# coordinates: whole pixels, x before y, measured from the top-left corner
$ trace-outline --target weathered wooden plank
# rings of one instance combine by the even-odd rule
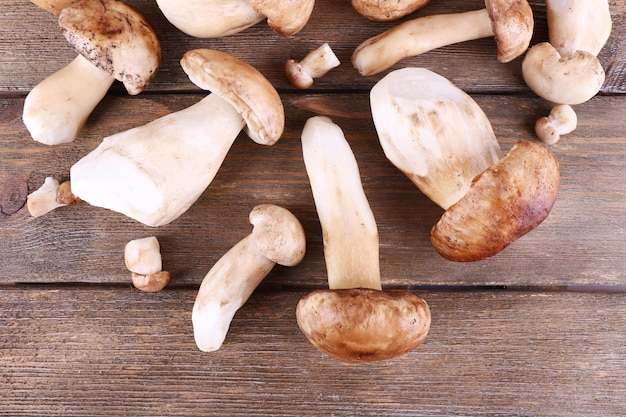
[[[351,56],[354,50],[361,42],[394,26],[399,22],[380,23],[367,20],[353,10],[349,1],[317,0],[310,21],[299,34],[286,38],[278,36],[263,22],[237,34],[220,39],[199,39],[183,34],[166,20],[154,0],[127,0],[143,13],[156,30],[161,40],[164,52],[160,71],[148,91],[174,91],[195,89],[179,66],[179,60],[186,50],[198,48],[212,48],[227,51],[247,61],[259,69],[281,90],[294,90],[284,76],[284,61],[290,58],[299,59],[324,42],[329,42],[342,64],[324,77],[317,80],[312,90],[324,91],[367,90],[385,74],[362,78],[352,67]],[[0,91],[25,93],[49,74],[70,62],[75,54],[67,45],[58,28],[56,17],[39,9],[27,0],[7,0],[2,2],[0,18]],[[508,64],[499,64],[495,57],[495,42],[491,38],[461,43],[429,52],[418,57],[408,58],[395,65],[392,69],[408,66],[420,66],[434,70],[451,79],[464,89],[473,92],[530,92],[521,78],[521,57]],[[625,68],[626,6],[623,1],[611,0],[610,6],[614,21],[613,34],[599,58],[607,70],[607,80],[603,89],[605,93],[626,92]],[[415,17],[472,10],[484,7],[483,0],[456,0],[441,2],[434,1],[404,20]],[[547,40],[547,26],[544,2],[532,1],[535,20],[535,33],[532,44]],[[122,86],[117,82],[111,91],[124,94]]]
[[[316,112],[331,115],[344,130],[359,161],[364,185],[379,226],[383,278],[393,286],[433,285],[624,285],[626,266],[625,232],[626,210],[626,154],[623,140],[626,135],[623,98],[598,97],[578,107],[579,128],[552,147],[561,163],[562,183],[557,203],[548,219],[537,229],[493,258],[473,264],[458,264],[440,259],[430,244],[428,233],[442,212],[387,161],[376,138],[366,95],[344,95],[286,96],[287,126],[284,137],[273,147],[261,147],[242,135],[237,139],[213,183],[194,206],[174,223],[157,229],[144,226],[121,215],[83,204],[59,209],[41,218],[30,218],[24,205],[26,193],[39,187],[47,175],[67,180],[70,166],[100,142],[100,138],[143,123],[196,102],[201,96],[108,97],[74,143],[53,148],[35,143],[20,124],[21,100],[5,98],[0,126],[0,194],[3,212],[0,216],[0,281],[5,282],[127,282],[128,274],[123,263],[123,247],[127,241],[154,233],[161,241],[165,265],[173,274],[173,284],[198,283],[216,260],[251,229],[246,216],[255,204],[270,202],[290,208],[302,221],[308,236],[308,255],[297,268],[275,268],[266,285],[326,286],[320,229],[302,159],[299,138],[304,121]],[[532,126],[535,119],[550,109],[539,99],[504,96],[475,96],[485,110],[505,151],[517,140],[533,139]]]
[[[612,293],[498,292],[424,292],[433,314],[432,327],[426,342],[411,353],[388,361],[363,365],[344,365],[316,351],[299,332],[294,317],[295,306],[302,292],[256,293],[236,315],[222,349],[209,354],[198,351],[193,340],[190,316],[195,290],[180,290],[149,294],[130,289],[23,287],[0,287],[0,393],[0,415],[12,416],[95,415],[121,416],[262,415],[351,415],[374,416],[497,415],[622,416],[626,407],[626,336],[623,330],[626,313],[623,294]]]

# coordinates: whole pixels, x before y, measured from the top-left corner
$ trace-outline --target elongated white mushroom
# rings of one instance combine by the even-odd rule
[[[371,89],[370,96],[372,115],[379,139],[388,159],[411,179],[418,188],[446,211],[431,231],[431,240],[436,250],[447,259],[455,261],[475,261],[494,255],[537,226],[548,216],[555,202],[560,179],[557,157],[542,145],[527,141],[518,142],[504,158],[486,115],[472,98],[442,76],[422,68],[405,68],[388,73]]]
[[[304,89],[311,87],[314,83],[314,79],[323,76],[332,69],[340,65],[339,60],[327,42],[310,52],[299,62],[293,59],[287,59],[285,66],[285,71],[288,81],[297,88]]]
[[[123,82],[129,94],[136,95],[145,89],[156,74],[161,58],[160,43],[154,31],[142,15],[133,8],[118,0],[103,0],[99,1],[77,0],[67,5],[60,11],[59,24],[64,35],[78,55],[70,64],[48,77],[32,89],[25,99],[23,114],[23,121],[34,140],[50,146],[73,141],[91,113],[105,95],[116,79]]]
[[[525,52],[528,47],[533,33],[534,23],[531,7],[526,0],[513,1],[507,0],[485,0],[485,8],[473,11],[458,13],[426,16],[406,21],[384,32],[361,43],[355,50],[352,56],[352,64],[362,76],[374,75],[387,69],[404,58],[416,56],[434,49],[457,43],[494,36],[498,51],[498,61],[505,63],[511,61]]]
[[[195,202],[213,180],[233,142],[243,129],[256,143],[272,146],[281,136],[284,128],[284,111],[280,97],[269,81],[253,67],[229,54],[214,50],[200,49],[186,52],[181,61],[182,67],[193,82],[203,89],[213,91],[210,95],[188,108],[162,117],[142,126],[119,133],[104,139],[100,146],[76,163],[70,170],[73,192],[89,204],[117,211],[150,226],[160,226],[175,220]]]
[[[195,342],[200,350],[206,352],[215,351],[222,346],[235,313],[242,307],[257,287],[277,263],[284,266],[295,266],[303,259],[306,249],[306,242],[304,230],[295,216],[285,208],[270,204],[261,204],[251,211],[249,218],[254,227],[251,234],[240,241],[219,259],[204,278],[201,284],[193,307],[192,318]]]
[[[328,276],[329,290],[316,290],[302,298],[297,305],[296,314],[298,325],[309,341],[322,352],[348,363],[382,360],[400,355],[414,349],[424,341],[430,328],[430,311],[425,301],[413,293],[406,291],[382,291],[379,262],[379,238],[376,222],[362,187],[358,165],[341,129],[328,118],[323,116],[315,116],[306,121],[302,134],[302,145],[304,160],[323,234],[324,254]]]

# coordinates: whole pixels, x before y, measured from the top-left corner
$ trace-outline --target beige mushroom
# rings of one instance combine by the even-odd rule
[[[42,186],[27,196],[27,209],[32,217],[39,217],[57,208],[81,202],[71,191],[70,182],[66,181],[60,184],[59,181],[52,177],[46,177]]]
[[[263,0],[157,0],[157,4],[168,21],[185,34],[200,38],[220,38],[240,32],[266,19],[270,27],[281,36],[289,36],[294,35],[304,28],[312,13],[314,5],[314,0],[269,1]]]
[[[61,13],[61,11],[65,6],[74,1],[75,0],[30,0],[32,3],[49,12],[57,15]]]
[[[503,63],[509,62],[526,52],[533,33],[534,23],[532,9],[526,0],[515,1],[503,0],[485,0],[485,9],[457,13],[426,16],[406,21],[360,44],[352,54],[352,64],[362,76],[368,76],[382,72],[404,58],[416,56],[434,49],[457,43],[488,37],[495,37],[498,51],[497,56],[499,61]]]
[[[294,86],[301,89],[306,89],[312,86],[315,78],[319,78],[327,73],[332,69],[340,65],[339,60],[328,43],[325,43],[310,52],[299,62],[293,59],[287,59],[285,66],[285,71],[288,81]]]
[[[235,313],[243,306],[257,287],[277,263],[284,266],[295,266],[303,259],[306,249],[306,242],[304,230],[297,218],[287,209],[271,204],[260,204],[251,211],[249,218],[254,227],[251,234],[241,240],[220,258],[205,276],[200,286],[192,311],[192,321],[196,345],[201,351],[208,352],[217,350],[222,346]]]
[[[358,13],[371,20],[384,22],[385,21],[395,21],[414,12],[428,4],[430,0],[352,0],[351,3],[353,7]]]
[[[308,340],[320,351],[347,363],[364,362],[388,359],[405,353],[414,349],[424,341],[430,328],[430,311],[425,301],[413,293],[406,291],[383,291],[380,277],[379,256],[379,238],[376,222],[364,192],[356,159],[340,128],[327,117],[317,116],[308,119],[302,132],[302,145],[304,160],[323,234],[324,254],[328,277],[329,289],[315,291],[303,297],[297,305],[296,316],[299,327]]]
[[[281,137],[284,127],[284,110],[280,97],[270,82],[252,66],[229,54],[215,50],[199,49],[186,52],[181,61],[182,67],[192,81],[203,89],[213,91],[210,95],[188,108],[166,115],[147,124],[105,138],[99,146],[75,164],[70,171],[73,193],[90,204],[114,210],[150,226],[160,226],[175,220],[195,202],[213,180],[233,143],[243,129],[256,143],[271,146]]]
[[[577,115],[571,106],[563,104],[553,107],[549,115],[538,119],[535,125],[535,131],[538,137],[546,144],[554,144],[558,142],[561,136],[570,133],[576,129],[577,123]]]
[[[423,68],[406,68],[390,72],[373,87],[370,93],[370,101],[373,119],[381,145],[388,159],[406,175],[427,196],[446,211],[431,233],[431,240],[436,250],[447,259],[455,261],[476,261],[496,254],[514,241],[540,224],[548,215],[555,201],[560,179],[558,161],[553,153],[541,145],[531,142],[520,142],[504,157],[486,115],[473,99],[442,76]]]
[[[23,121],[34,140],[49,145],[54,145],[73,141],[91,113],[105,95],[116,79],[123,83],[129,94],[136,95],[145,89],[156,74],[161,58],[161,48],[156,34],[141,14],[121,1],[113,0],[92,1],[86,0],[77,0],[63,8],[59,16],[59,24],[64,35],[78,55],[70,64],[51,75],[32,89],[25,99],[23,114]]]
[[[126,268],[132,273],[131,277],[133,285],[138,289],[145,292],[157,292],[162,290],[169,283],[171,278],[170,273],[166,271],[162,271],[162,259],[160,251],[160,245],[156,236],[150,236],[145,238],[135,239],[130,241],[126,244],[125,249],[124,256]]]

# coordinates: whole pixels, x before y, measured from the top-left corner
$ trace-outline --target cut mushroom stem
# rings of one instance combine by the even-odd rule
[[[249,218],[254,227],[251,234],[241,240],[219,259],[202,281],[192,311],[192,320],[195,342],[200,350],[206,352],[215,351],[222,346],[235,313],[242,307],[257,287],[277,263],[284,266],[295,266],[304,258],[306,247],[306,241],[303,227],[294,215],[286,209],[272,204],[261,204],[251,211]]]
[[[561,136],[570,133],[576,129],[577,123],[577,115],[571,106],[567,105],[555,105],[552,109],[549,115],[538,119],[535,125],[535,131],[538,137],[545,143],[550,144],[554,144],[559,141]]]
[[[426,16],[406,21],[360,44],[355,50],[352,56],[353,65],[361,75],[366,76],[377,74],[389,68],[402,59],[418,55],[438,48],[457,43],[494,36],[498,50],[498,61],[505,63],[511,61],[525,52],[529,45],[533,32],[534,22],[531,8],[526,0],[513,2],[501,0],[486,0],[484,9],[458,13]]]
[[[322,230],[329,289],[315,291],[302,298],[297,305],[296,314],[299,327],[308,340],[320,351],[347,363],[364,362],[388,359],[405,353],[415,348],[425,340],[430,326],[430,311],[426,302],[416,295],[406,291],[382,291],[379,263],[379,239],[376,223],[363,189],[356,159],[340,128],[327,117],[317,116],[307,120],[302,133],[302,145],[304,160]]]
[[[280,97],[269,81],[251,66],[226,53],[210,50],[194,50],[186,53],[181,62],[184,70],[198,86],[214,92],[190,107],[162,117],[142,126],[105,138],[98,147],[74,165],[70,170],[73,192],[89,204],[110,209],[124,214],[149,226],[160,226],[175,220],[195,202],[213,180],[233,143],[243,128],[256,143],[272,145],[281,137],[284,126],[284,111]]]
[[[340,65],[341,63],[327,42],[320,46],[309,53],[299,62],[292,59],[287,60],[285,66],[285,71],[287,78],[291,84],[300,89],[305,89],[312,86],[315,78],[319,78],[327,73],[332,69]]]
[[[52,177],[46,177],[42,186],[27,197],[27,209],[32,217],[39,217],[57,208],[80,202],[80,199],[73,195],[70,189],[70,182],[66,181],[60,184],[57,180]]]
[[[132,272],[131,277],[133,285],[138,289],[145,292],[157,292],[162,290],[169,282],[171,278],[170,273],[166,271],[162,271],[162,259],[160,251],[160,245],[155,235],[143,238],[137,239],[130,241],[126,244],[124,254],[125,264],[128,270]]]
[[[455,261],[476,261],[496,254],[541,223],[549,214],[555,202],[560,180],[559,165],[555,155],[542,145],[532,142],[521,141],[504,157],[485,114],[472,98],[442,76],[422,68],[406,68],[388,73],[371,89],[370,98],[373,120],[382,146],[388,159],[411,179],[418,188],[446,211],[431,232],[431,240],[436,250],[447,259]]]

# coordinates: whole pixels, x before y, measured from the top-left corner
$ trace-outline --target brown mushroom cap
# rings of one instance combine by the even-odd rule
[[[388,359],[405,353],[415,348],[425,340],[430,327],[431,317],[427,303],[417,295],[406,291],[382,291],[360,288],[356,289],[318,290],[305,295],[299,302],[296,309],[297,322],[302,332],[317,349],[346,363],[367,362]]]
[[[271,83],[255,68],[241,60],[227,53],[215,50],[203,49],[197,49],[186,52],[181,60],[181,66],[191,80],[201,88],[217,94],[235,107],[245,120],[247,125],[245,130],[249,137],[259,144],[272,145],[281,137],[284,129],[284,110],[280,96]]]
[[[303,259],[306,249],[306,242],[304,229],[296,217],[289,211],[279,206],[268,204],[262,204],[254,207],[249,216],[250,223],[254,225],[252,233],[252,238],[256,246],[257,250],[270,260],[284,266],[293,266],[298,264]]]
[[[304,28],[312,13],[314,6],[315,0],[250,0],[250,5],[259,13],[267,17],[267,23],[275,32],[281,36],[291,36],[296,34]]]
[[[64,35],[71,46],[94,65],[123,83],[129,94],[134,95],[144,90],[156,74],[161,61],[161,50],[160,43],[153,29],[139,12],[122,2],[115,0],[78,0],[63,8],[59,16],[59,24]]]
[[[549,214],[555,202],[560,181],[559,166],[556,156],[544,146],[535,142],[521,141],[516,143],[507,155],[475,178],[470,189],[464,197],[446,211],[431,231],[431,241],[436,250],[446,259],[463,262],[480,260],[494,255],[539,225]]]
[[[529,4],[526,0],[485,0],[485,5],[492,22],[492,27],[497,45],[498,53],[498,60],[503,63],[509,62],[521,55],[528,49],[534,29],[534,22],[532,10]]]
[[[47,11],[54,14],[58,15],[65,6],[75,0],[29,0],[34,4]]]
[[[358,13],[367,18],[374,21],[392,21],[397,20],[412,13],[428,4],[430,0],[352,0],[352,6]]]

